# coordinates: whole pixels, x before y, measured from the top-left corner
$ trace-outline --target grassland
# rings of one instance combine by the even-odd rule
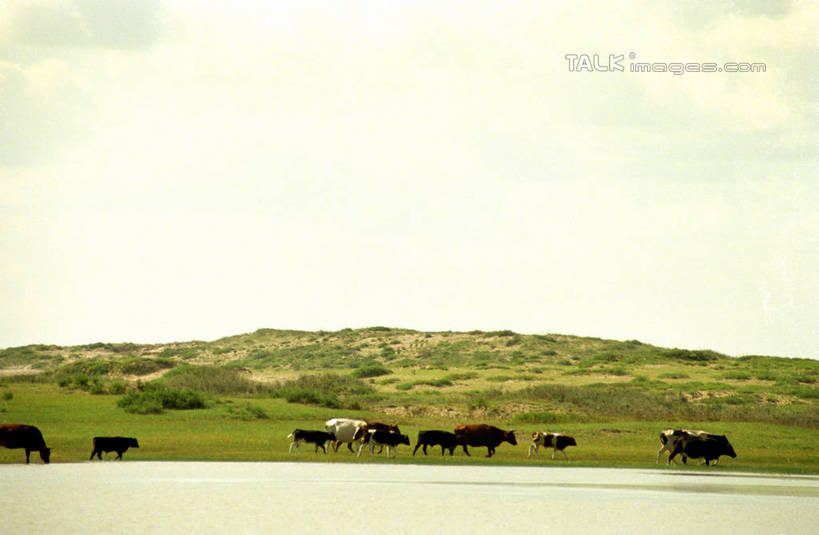
[[[0,350],[0,421],[35,424],[43,430],[56,462],[88,459],[92,435],[138,436],[143,448],[126,453],[126,459],[285,460],[316,460],[309,448],[290,456],[286,436],[294,428],[320,428],[326,418],[343,414],[397,422],[414,443],[416,431],[425,428],[450,429],[460,422],[488,422],[519,431],[519,446],[502,445],[491,460],[483,459],[484,451],[471,456],[411,458],[411,449],[400,452],[398,462],[558,463],[547,458],[534,461],[526,458],[526,434],[547,428],[575,435],[580,446],[570,449],[571,464],[595,466],[655,466],[659,430],[671,426],[690,426],[728,434],[740,457],[723,461],[731,469],[819,473],[819,361],[757,356],[733,358],[710,351],[661,348],[636,341],[617,341],[559,335],[523,335],[512,332],[426,332],[376,327],[332,332],[309,332],[266,329],[213,341],[150,345],[101,343],[70,347],[30,346]],[[20,451],[0,449],[0,462],[20,462]],[[325,462],[350,461],[349,451],[318,457]],[[361,458],[356,462],[384,462]]]

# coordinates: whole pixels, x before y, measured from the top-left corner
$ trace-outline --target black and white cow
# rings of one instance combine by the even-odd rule
[[[676,445],[682,438],[689,437],[708,438],[706,437],[717,436],[702,430],[676,429],[669,428],[662,431],[660,435],[660,448],[657,454],[657,463],[659,463],[663,452],[665,451],[669,452],[668,464],[672,464],[672,460],[670,454]],[[683,462],[686,463],[686,457],[683,453]]]
[[[566,447],[578,445],[573,437],[557,433],[545,432],[536,432],[532,434],[532,440],[529,448],[528,457],[531,457],[532,453],[539,455],[538,451],[540,446],[547,448],[553,448],[552,459],[555,459],[555,454],[558,450],[564,455],[564,459],[568,460],[565,450]]]
[[[290,445],[289,452],[292,453],[294,449],[298,450],[301,442],[311,443],[315,445],[314,451],[316,454],[320,447],[326,455],[326,450],[325,446],[326,442],[335,440],[335,435],[329,432],[317,430],[309,430],[295,429],[288,437],[292,442]]]
[[[398,433],[394,433],[389,431],[375,430],[367,433],[363,443],[370,445],[370,454],[374,456],[374,450],[376,446],[387,446],[387,457],[393,457],[397,456],[397,449],[398,445],[403,444],[410,445],[409,436]],[[363,448],[359,448],[358,455],[359,457]]]

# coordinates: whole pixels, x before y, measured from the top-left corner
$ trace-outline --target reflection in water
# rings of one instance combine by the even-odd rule
[[[819,477],[805,476],[792,477],[721,473],[703,477],[698,473],[646,470],[578,468],[457,466],[315,463],[200,463],[112,462],[49,465],[0,465],[0,501],[5,533],[265,533],[285,531],[296,533],[355,533],[376,531],[394,533],[525,533],[560,530],[583,533],[691,533],[811,533],[819,521]]]

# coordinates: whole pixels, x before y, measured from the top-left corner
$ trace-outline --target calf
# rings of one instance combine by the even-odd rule
[[[326,455],[326,450],[325,446],[326,442],[335,440],[335,435],[329,432],[317,430],[308,430],[296,429],[287,437],[293,441],[290,445],[289,452],[291,453],[299,448],[301,442],[312,443],[315,445],[314,451],[316,454],[320,447]]]
[[[403,444],[410,445],[410,441],[407,435],[379,430],[369,431],[364,439],[364,443],[369,443],[370,447],[370,454],[374,455],[375,446],[387,446],[387,456],[397,456],[397,449],[398,445]],[[362,447],[357,454],[360,456]],[[392,450],[393,455],[390,454]]]
[[[393,424],[387,424],[379,422],[366,421],[366,425],[359,428],[354,437],[356,439],[363,439],[367,432],[376,430],[392,432],[393,433],[400,433],[400,430],[398,426]],[[378,454],[382,453],[384,446],[380,446]]]
[[[454,433],[446,431],[436,430],[423,430],[418,433],[417,442],[413,452],[414,456],[419,447],[422,447],[423,453],[427,456],[427,446],[441,445],[442,449],[442,457],[445,453],[445,449],[449,449],[451,457],[454,454],[454,450],[459,443],[458,439]]]
[[[694,459],[703,458],[707,467],[711,461],[717,461],[721,455],[726,455],[736,459],[736,454],[733,448],[725,436],[719,435],[710,435],[705,438],[693,436],[684,437],[677,442],[669,457],[670,462],[677,454],[683,454],[683,462],[686,463],[686,456]]]
[[[113,437],[93,437],[93,450],[89,459],[92,461],[95,455],[102,461],[102,453],[114,451],[119,455],[115,458],[121,460],[123,453],[129,449],[129,447],[140,448],[136,438],[122,437],[117,436]]]
[[[573,437],[564,435],[558,433],[540,432],[536,432],[532,434],[532,440],[529,448],[528,457],[534,452],[536,456],[539,455],[538,451],[541,446],[548,448],[553,448],[552,459],[555,459],[555,454],[558,450],[564,455],[564,459],[569,460],[564,449],[569,446],[576,446],[577,444]]]
[[[38,451],[42,461],[47,465],[50,461],[50,457],[51,449],[47,447],[43,438],[42,434],[38,428],[34,426],[21,424],[0,424],[0,445],[10,449],[25,449],[26,464],[30,464],[30,453],[33,451]]]

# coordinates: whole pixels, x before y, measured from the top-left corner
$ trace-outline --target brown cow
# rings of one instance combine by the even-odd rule
[[[49,464],[51,450],[46,445],[40,430],[34,426],[18,424],[0,424],[0,445],[10,449],[24,448],[26,455],[26,463],[30,463],[30,453],[33,451],[38,451],[42,460],[45,464]]]
[[[465,453],[469,455],[467,446],[483,447],[487,447],[488,451],[487,457],[491,457],[495,453],[495,448],[503,442],[508,442],[512,445],[518,445],[513,431],[506,431],[490,425],[482,424],[475,425],[459,425],[454,429],[454,433],[462,446]]]

